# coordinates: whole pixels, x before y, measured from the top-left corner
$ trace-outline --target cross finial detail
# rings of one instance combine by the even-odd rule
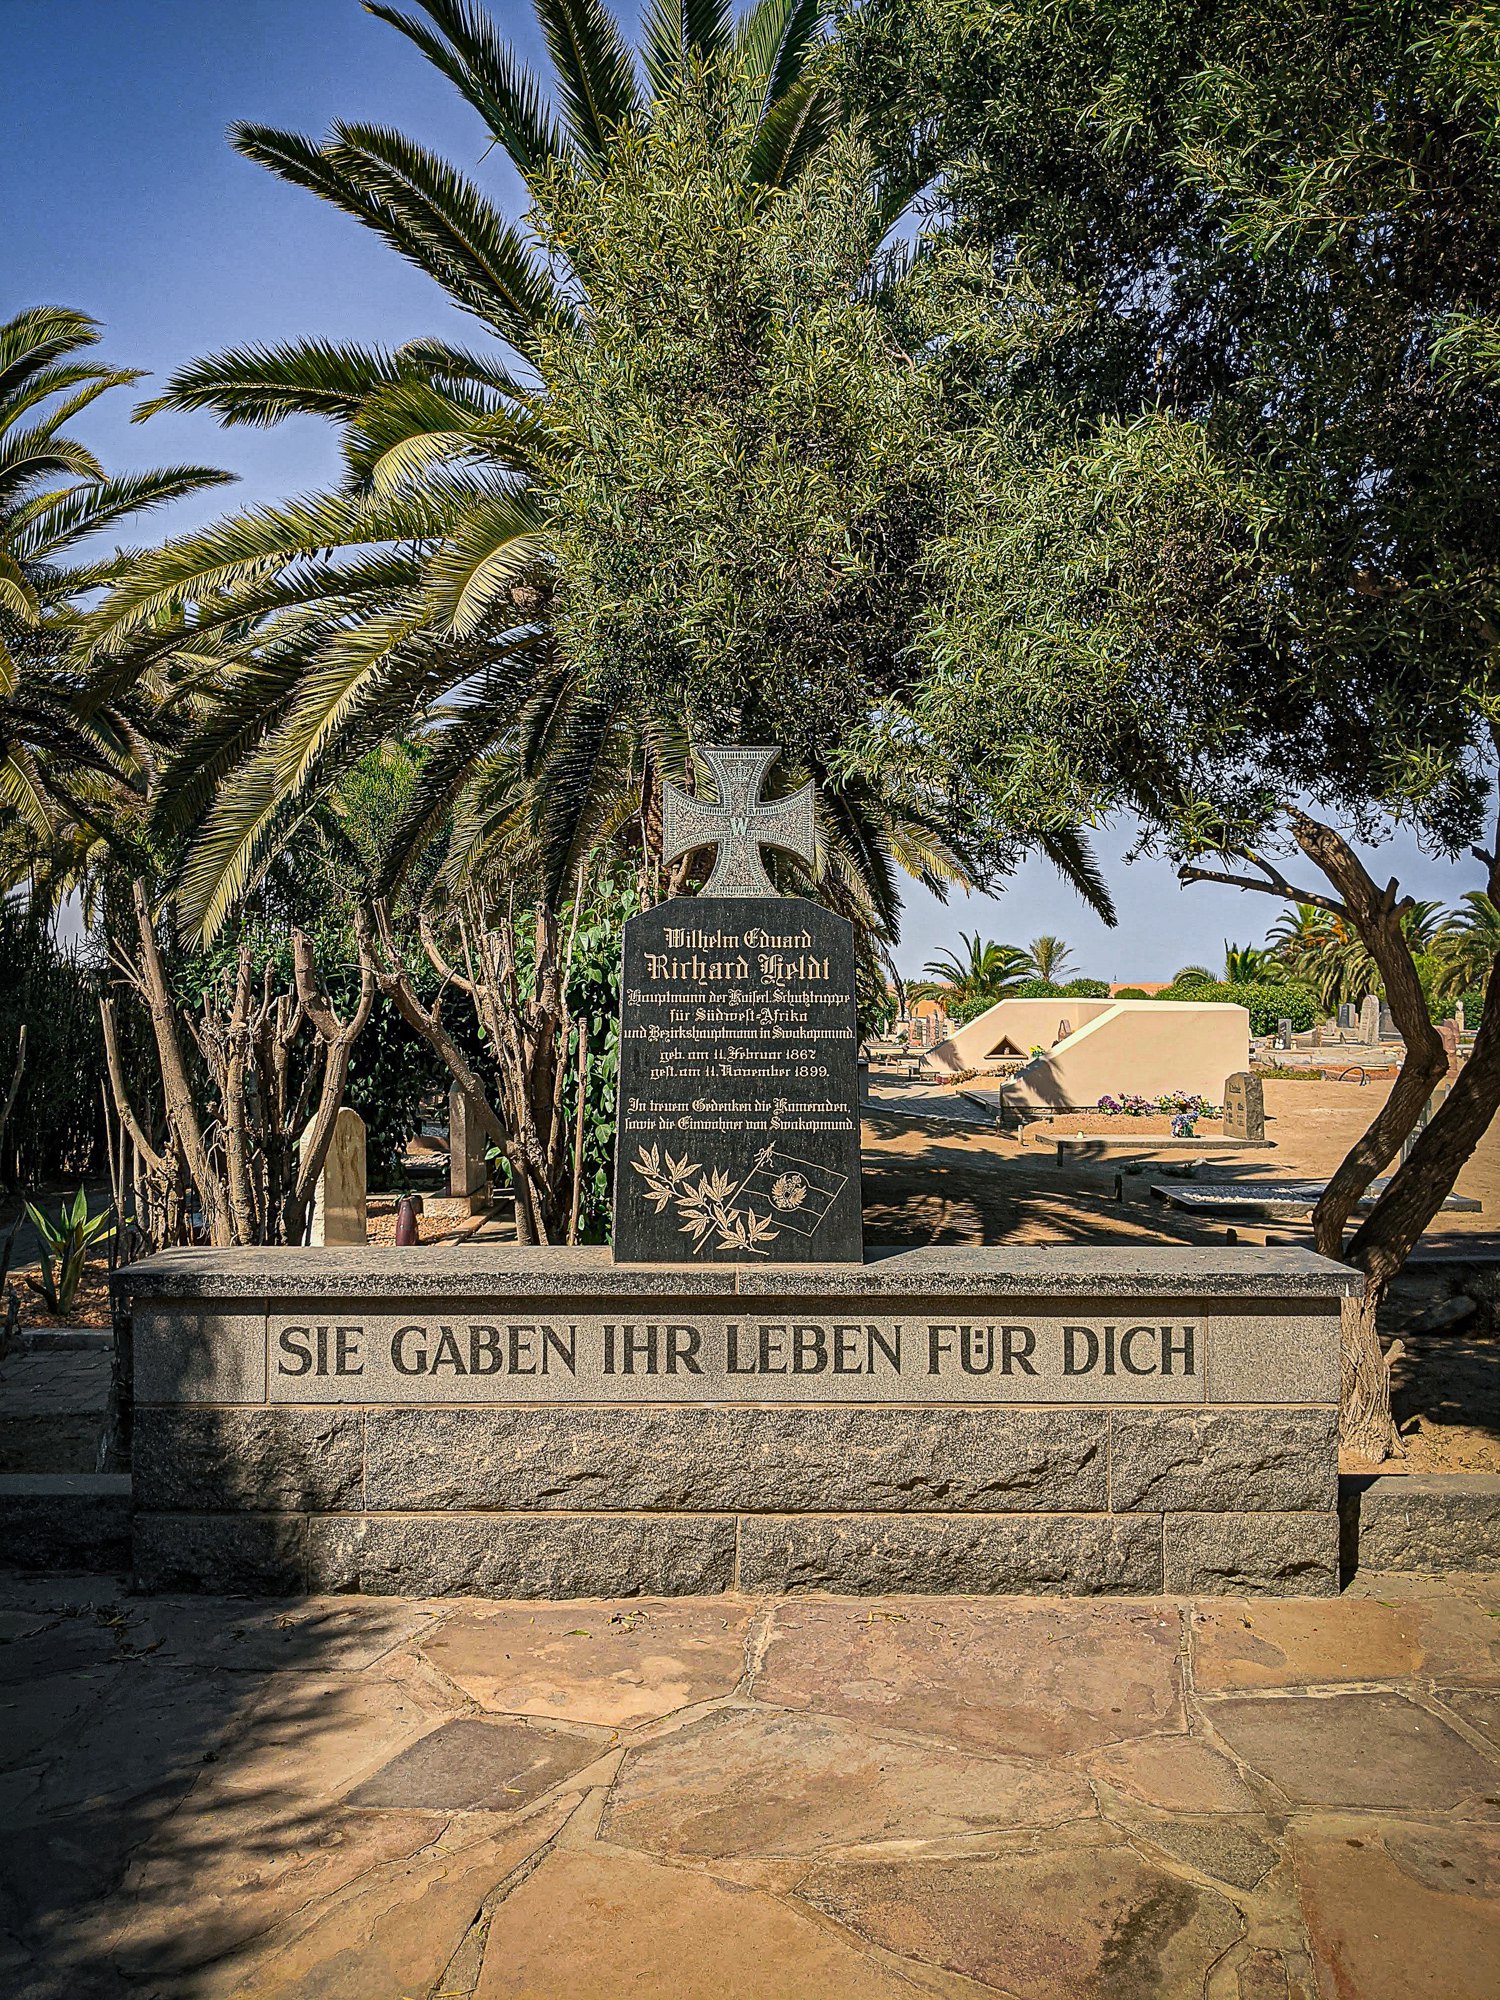
[[[700,751],[717,784],[718,803],[691,796],[669,780],[664,785],[663,862],[710,844],[717,848],[713,870],[701,893],[710,897],[774,897],[778,894],[760,858],[761,845],[780,847],[811,865],[816,857],[812,783],[787,797],[766,802],[759,797],[765,774],[780,753],[776,747],[711,748]]]

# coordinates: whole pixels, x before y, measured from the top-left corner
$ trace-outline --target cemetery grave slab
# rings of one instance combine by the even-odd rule
[[[1238,1589],[1334,1589],[1337,1530],[1333,1483],[1340,1299],[1358,1278],[1302,1250],[1092,1247],[874,1252],[861,1264],[619,1265],[603,1250],[484,1246],[166,1253],[119,1274],[131,1311],[136,1374],[135,1564],[141,1586],[266,1592],[305,1589],[532,1597],[759,1589],[1143,1592],[1221,1576]]]
[[[1209,1215],[1240,1216],[1270,1220],[1298,1220],[1311,1214],[1324,1190],[1323,1182],[1298,1180],[1253,1181],[1152,1186],[1152,1195],[1175,1209]],[[1442,1204],[1444,1210],[1475,1213],[1483,1210],[1480,1200],[1450,1192]],[[1372,1208],[1389,1183],[1381,1178],[1373,1182],[1357,1206],[1361,1209]]]
[[[813,901],[776,895],[762,848],[816,860],[813,787],[763,799],[774,748],[736,745],[703,752],[718,798],[663,787],[663,860],[713,850],[705,891],[640,913],[624,926],[612,1249],[364,1247],[364,1191],[325,1174],[324,1213],[358,1210],[360,1248],[165,1254],[117,1274],[116,1296],[131,1318],[137,1419],[135,1569],[141,1587],[529,1597],[746,1591],[1135,1593],[1204,1587],[1328,1592],[1337,1586],[1335,1471],[1340,1299],[1360,1282],[1352,1271],[1302,1252],[1089,1249],[864,1252],[854,944],[848,921]],[[1226,1083],[1226,1126],[1250,1142],[1265,1136],[1258,1080],[1242,1071]]]

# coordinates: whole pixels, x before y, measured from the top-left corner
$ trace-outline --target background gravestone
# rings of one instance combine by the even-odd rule
[[[488,1107],[455,1084],[449,1092],[449,1192],[451,1197],[467,1199],[472,1214],[488,1208],[492,1167],[488,1155],[488,1146],[500,1140],[500,1129]]]
[[[616,1262],[701,1264],[746,1261],[821,1263],[863,1259],[853,932],[847,921],[810,900],[777,896],[759,857],[762,842],[814,858],[811,786],[788,799],[759,802],[759,785],[777,752],[761,748],[704,751],[719,788],[719,805],[666,786],[664,860],[712,843],[718,848],[714,868],[701,896],[676,898],[626,922],[622,987],[613,1245]]]
[[[1378,1036],[1381,1041],[1395,1040],[1400,1038],[1400,1033],[1394,1018],[1386,1004],[1382,1002],[1379,1007],[1378,1020]]]
[[[316,1247],[367,1243],[367,1178],[365,1122],[351,1106],[340,1107],[321,1174],[316,1187],[308,1241]]]
[[[1261,1079],[1252,1072],[1237,1072],[1226,1079],[1223,1110],[1224,1138],[1256,1142],[1265,1141],[1264,1093]]]
[[[1346,1002],[1339,1005],[1337,1019],[1337,1024],[1340,1030],[1352,1030],[1356,1027],[1358,1018],[1356,1009],[1352,1003]]]
[[[1361,1005],[1359,1019],[1360,1038],[1362,1042],[1373,1045],[1379,1041],[1381,1004],[1377,995],[1366,995]]]

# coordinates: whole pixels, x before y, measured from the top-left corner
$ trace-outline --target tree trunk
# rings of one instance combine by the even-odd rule
[[[1407,1054],[1389,1098],[1331,1178],[1313,1213],[1314,1242],[1320,1253],[1350,1262],[1365,1274],[1365,1294],[1343,1308],[1342,1433],[1346,1447],[1374,1465],[1402,1451],[1390,1409],[1389,1371],[1376,1322],[1391,1283],[1450,1193],[1459,1172],[1500,1109],[1500,956],[1492,970],[1474,1051],[1346,1248],[1345,1228],[1371,1184],[1396,1157],[1436,1087],[1448,1074],[1448,1053],[1431,1020],[1402,920],[1411,900],[1399,896],[1395,880],[1380,889],[1346,840],[1334,829],[1295,809],[1288,814],[1298,844],[1338,891],[1338,900],[1292,887],[1274,866],[1251,851],[1244,856],[1266,879],[1258,881],[1187,866],[1180,878],[1212,880],[1314,904],[1351,921],[1378,967]],[[1490,898],[1500,897],[1500,837],[1493,854],[1475,851],[1488,865]]]
[[[131,885],[140,951],[141,990],[148,1009],[156,1045],[167,1123],[187,1165],[188,1175],[197,1192],[212,1245],[226,1248],[233,1239],[228,1200],[211,1160],[197,1112],[179,1037],[177,1020],[144,885],[138,878]]]

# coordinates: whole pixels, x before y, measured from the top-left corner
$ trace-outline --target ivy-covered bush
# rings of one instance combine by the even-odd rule
[[[1061,996],[1081,998],[1109,998],[1109,988],[1106,982],[1091,978],[1081,977],[1070,980],[1056,990]]]
[[[1114,999],[1123,999],[1144,1000],[1150,997],[1143,988],[1134,986],[1120,988],[1114,995]]]

